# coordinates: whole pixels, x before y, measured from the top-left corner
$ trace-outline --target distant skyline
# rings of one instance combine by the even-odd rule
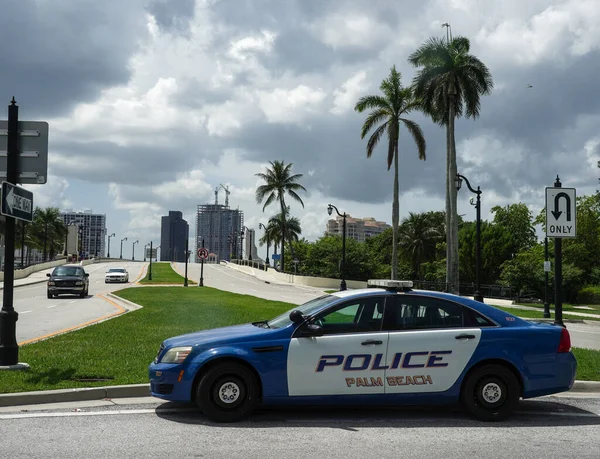
[[[328,220],[327,203],[353,215],[391,222],[392,172],[387,170],[384,144],[367,160],[360,129],[365,117],[353,111],[357,99],[376,92],[393,64],[402,72],[404,85],[409,85],[416,71],[407,62],[408,55],[431,36],[445,37],[444,23],[450,23],[453,34],[469,37],[472,52],[490,68],[496,85],[492,95],[481,98],[481,119],[456,122],[458,171],[482,189],[482,218],[489,219],[492,206],[525,202],[536,216],[544,205],[544,190],[559,175],[564,187],[575,187],[579,196],[594,193],[598,187],[600,148],[600,98],[594,97],[596,76],[600,71],[600,2],[593,0],[511,0],[484,2],[477,0],[408,0],[401,2],[370,2],[367,10],[359,0],[260,0],[233,2],[218,0],[78,0],[17,0],[6,2],[0,20],[0,49],[4,65],[0,77],[0,119],[6,119],[6,108],[14,96],[20,108],[20,120],[49,122],[49,167],[47,184],[25,186],[34,192],[34,205],[106,213],[107,231],[146,243],[160,240],[160,217],[178,209],[193,227],[197,205],[214,202],[214,188],[222,184],[230,188],[230,207],[244,210],[246,226],[262,233],[257,227],[279,211],[273,205],[265,210],[255,202],[256,177],[273,159],[293,164],[293,172],[302,174],[304,208],[291,201],[291,215],[299,217],[305,238],[312,241],[321,236]],[[409,213],[444,209],[445,163],[445,131],[419,113],[410,117],[421,125],[428,143],[427,160],[420,163],[408,133],[401,130],[400,219]],[[475,209],[468,203],[472,195],[465,188],[459,192],[458,213],[474,221]],[[124,257],[131,257],[131,247],[124,247]],[[259,255],[264,256],[266,247],[258,247]],[[226,200],[222,189],[218,202]]]

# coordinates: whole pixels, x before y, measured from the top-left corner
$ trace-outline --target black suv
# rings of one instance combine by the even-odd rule
[[[83,267],[76,265],[63,265],[55,268],[52,273],[46,274],[49,278],[48,282],[47,297],[51,298],[60,294],[77,294],[83,298],[88,295],[89,281],[89,274],[84,271]]]

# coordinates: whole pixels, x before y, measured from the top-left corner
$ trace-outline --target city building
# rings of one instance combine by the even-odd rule
[[[209,252],[209,258],[217,262],[224,260],[228,261],[240,258],[242,246],[241,233],[244,222],[244,213],[238,209],[230,209],[228,204],[222,205],[215,202],[215,204],[198,205],[196,219],[196,247],[199,248],[204,246]],[[196,249],[195,256],[195,261],[199,262]]]
[[[355,218],[348,216],[346,218],[346,237],[353,238],[359,242],[363,242],[370,237],[380,234],[392,226],[382,221],[377,221],[373,218]],[[330,219],[327,223],[326,230],[327,234],[339,235],[341,236],[343,232],[343,217],[338,216],[334,219]]]
[[[256,231],[253,229],[246,229],[244,236],[244,259],[254,260],[255,261],[259,261],[256,244]]]
[[[161,230],[160,261],[170,261],[185,262],[186,256],[185,257],[186,242],[189,236],[189,225],[183,218],[182,212],[178,211],[169,211],[168,216],[161,217]],[[189,251],[194,248],[188,248]]]
[[[72,210],[66,210],[60,214],[63,221],[68,228],[67,247],[68,255],[73,255],[77,254],[82,258],[105,257],[106,214],[95,214],[90,210],[85,210],[82,212],[76,212]],[[76,227],[76,234],[74,229]]]

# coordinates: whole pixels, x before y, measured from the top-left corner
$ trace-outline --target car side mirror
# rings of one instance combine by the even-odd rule
[[[323,336],[323,330],[320,325],[314,324],[309,323],[299,328],[296,337],[319,337]]]
[[[84,275],[87,279],[89,277],[89,273],[85,273]]]
[[[290,314],[289,317],[292,322],[296,324],[300,324],[304,322],[305,318],[301,311],[297,310],[293,310]]]
[[[47,277],[51,277],[51,274],[49,273],[46,274]]]

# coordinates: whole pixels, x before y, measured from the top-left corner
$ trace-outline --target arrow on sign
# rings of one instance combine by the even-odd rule
[[[566,221],[571,221],[571,203],[570,198],[568,194],[564,192],[559,192],[561,193],[556,194],[554,201],[554,210],[550,213],[552,213],[556,220],[558,220],[562,213],[562,211],[559,211],[559,202],[561,197],[565,198],[567,210],[566,211]]]
[[[11,188],[6,197],[6,202],[8,207],[10,211],[10,213],[13,213],[14,196],[13,189]]]

